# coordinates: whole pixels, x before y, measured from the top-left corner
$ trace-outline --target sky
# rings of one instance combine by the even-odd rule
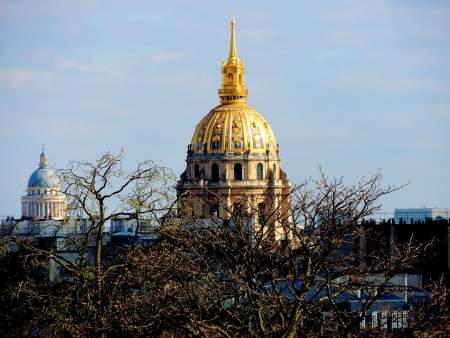
[[[180,0],[152,1],[55,0],[25,1],[0,0],[0,216],[20,216],[20,197],[24,194],[29,176],[38,166],[40,152],[44,143],[51,166],[65,168],[70,161],[93,160],[106,151],[118,152],[123,146],[129,167],[142,160],[151,159],[170,168],[179,176],[184,169],[187,148],[197,123],[218,103],[217,91],[220,85],[220,60],[228,55],[231,11],[235,11],[238,55],[246,60],[246,81],[249,92],[249,101],[270,123],[280,146],[283,168],[293,183],[318,176],[319,166],[330,176],[343,177],[348,184],[381,171],[384,185],[409,183],[405,188],[383,199],[383,211],[388,212],[404,207],[450,207],[450,1],[383,0],[235,1]]]

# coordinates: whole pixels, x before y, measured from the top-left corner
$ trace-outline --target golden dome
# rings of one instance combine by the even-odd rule
[[[277,144],[274,135],[268,122],[254,109],[246,103],[248,92],[244,81],[245,69],[243,60],[238,58],[235,38],[234,17],[231,22],[231,28],[230,51],[227,62],[222,61],[222,85],[219,91],[219,96],[222,104],[211,110],[200,122],[197,126],[191,142],[190,150],[195,154],[212,153],[227,153],[248,152],[264,153],[268,151],[272,153],[277,153]]]
[[[209,114],[204,117],[197,126],[191,142],[191,150],[197,154],[205,153],[248,152],[246,151],[262,153],[267,151],[274,152],[277,150],[277,144],[273,133],[269,124],[259,113],[246,103],[240,102],[236,103],[222,104],[211,110]]]

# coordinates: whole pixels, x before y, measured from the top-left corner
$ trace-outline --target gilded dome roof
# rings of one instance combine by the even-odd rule
[[[256,110],[246,103],[248,92],[245,83],[245,68],[244,61],[238,57],[237,52],[235,34],[235,23],[233,18],[231,22],[231,28],[230,51],[227,61],[222,61],[222,83],[219,93],[221,104],[210,111],[198,124],[194,133],[189,149],[194,154],[240,153],[244,152],[261,153],[268,151],[273,154],[277,152],[277,143],[269,124]]]
[[[197,154],[208,153],[244,152],[251,151],[249,152],[263,153],[267,151],[274,152],[278,149],[275,137],[268,122],[254,109],[246,103],[242,102],[236,102],[234,103],[222,104],[211,110],[200,122],[197,126],[191,142],[193,152]]]

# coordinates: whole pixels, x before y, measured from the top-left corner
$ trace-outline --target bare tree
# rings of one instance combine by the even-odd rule
[[[38,308],[43,313],[28,325],[42,328],[45,322],[49,327],[47,334],[62,335],[197,337],[233,337],[388,336],[392,334],[382,328],[392,309],[386,306],[375,324],[369,323],[369,312],[388,294],[405,292],[405,288],[395,284],[392,279],[397,273],[406,271],[425,255],[430,246],[412,241],[400,244],[385,240],[373,223],[363,221],[380,209],[380,198],[395,191],[399,187],[382,187],[380,175],[364,179],[354,185],[346,185],[341,178],[331,179],[322,173],[317,181],[308,181],[293,188],[287,199],[289,210],[273,202],[274,197],[268,189],[264,210],[252,209],[251,196],[243,195],[241,200],[231,207],[220,197],[206,191],[202,203],[220,205],[230,217],[223,219],[213,216],[209,219],[198,219],[192,216],[181,218],[172,217],[171,172],[150,162],[138,166],[137,170],[126,174],[121,165],[122,155],[107,154],[94,163],[84,162],[74,164],[64,171],[65,191],[69,197],[70,212],[88,221],[87,232],[68,238],[80,254],[77,262],[69,261],[54,251],[41,249],[28,242],[15,241],[25,251],[15,252],[23,257],[52,257],[70,270],[73,278],[52,287],[45,287],[33,279],[27,285],[27,292],[19,291],[18,283],[6,289],[22,295],[36,314]],[[134,245],[119,251],[109,262],[102,254],[105,222],[119,216],[152,218],[161,225],[158,239],[153,246]],[[420,335],[445,331],[448,326],[448,297],[442,284],[434,289],[426,303],[413,305],[407,317],[409,328],[401,334]],[[93,262],[89,261],[86,251],[93,242]],[[185,199],[183,205],[188,206],[190,201]]]
[[[173,175],[170,170],[151,161],[140,162],[132,172],[125,170],[123,162],[123,151],[116,155],[108,152],[93,162],[87,161],[71,162],[67,168],[59,171],[63,184],[63,192],[67,195],[68,205],[67,220],[60,225],[60,232],[65,231],[64,251],[54,246],[46,247],[39,246],[28,238],[24,240],[15,236],[6,236],[4,243],[13,243],[31,254],[53,260],[70,273],[70,281],[60,281],[66,288],[65,298],[55,308],[59,309],[64,320],[52,322],[52,335],[59,331],[68,333],[102,335],[109,330],[108,316],[111,295],[116,291],[112,286],[121,278],[121,274],[125,273],[124,266],[105,259],[103,252],[106,228],[112,219],[122,217],[135,220],[139,225],[139,220],[144,218],[159,223],[161,217],[169,212],[173,204]],[[70,259],[63,253],[68,250],[74,252],[76,259]],[[67,233],[67,228],[75,228]],[[108,281],[108,288],[104,286]]]
[[[130,314],[145,307],[146,318],[130,315],[122,330],[134,328],[138,334],[160,334],[165,331],[178,333],[182,335],[231,337],[238,336],[282,337],[315,336],[389,335],[381,323],[373,326],[367,322],[370,311],[386,294],[405,292],[405,288],[393,285],[392,278],[419,260],[429,247],[412,241],[402,245],[391,243],[388,250],[380,244],[368,251],[364,242],[380,243],[376,230],[361,221],[380,209],[380,198],[395,191],[399,187],[381,187],[381,175],[365,179],[355,185],[345,185],[342,179],[329,179],[322,173],[317,181],[307,182],[294,188],[290,197],[291,209],[288,215],[268,206],[262,225],[254,226],[259,210],[251,210],[249,201],[243,196],[240,209],[223,204],[231,216],[227,221],[215,218],[205,221],[189,219],[161,232],[161,241],[150,249],[141,249],[131,255],[135,273],[128,275],[128,283],[140,290],[131,301],[121,300],[122,309]],[[277,239],[269,235],[276,223],[283,225],[286,236]],[[211,197],[210,191],[206,195],[216,203],[221,201],[220,196]],[[387,306],[382,312],[388,317],[390,310]],[[270,194],[266,202],[270,205]]]

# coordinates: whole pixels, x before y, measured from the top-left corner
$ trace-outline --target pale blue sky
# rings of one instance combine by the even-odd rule
[[[139,160],[152,159],[172,168],[178,176],[183,170],[186,150],[196,124],[218,101],[217,93],[220,83],[220,59],[227,56],[230,14],[233,8],[236,14],[238,53],[246,60],[249,101],[271,124],[281,148],[282,166],[294,183],[317,174],[320,164],[329,175],[344,176],[348,183],[381,170],[386,184],[400,184],[411,181],[410,185],[385,200],[384,210],[391,211],[396,207],[450,207],[450,1],[362,1],[358,0],[300,1],[126,1],[74,0],[0,1],[0,152],[2,159],[0,169],[0,215],[20,215],[20,197],[24,192],[29,176],[37,166],[42,143],[46,143],[50,164],[62,168],[71,160],[91,159],[108,150],[117,151],[124,146],[130,165]]]

